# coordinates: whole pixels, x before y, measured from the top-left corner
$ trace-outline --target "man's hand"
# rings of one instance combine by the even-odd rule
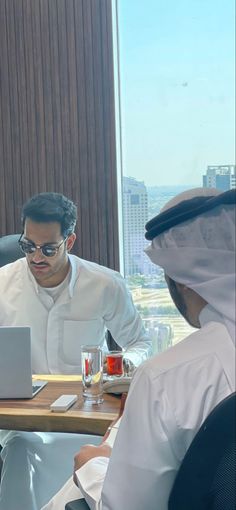
[[[123,359],[123,363],[124,375],[127,376],[132,376],[134,372],[135,368],[135,366],[132,361],[127,358],[124,357]]]
[[[74,483],[77,484],[77,479],[75,476],[75,472],[91,459],[97,457],[104,456],[102,457],[107,457],[109,458],[112,450],[110,446],[106,444],[102,444],[98,446],[90,445],[86,445],[82,446],[79,453],[75,455],[74,460]]]
[[[120,418],[122,416],[124,409],[127,396],[127,393],[123,393],[121,396],[121,400],[119,413],[118,417],[114,420],[113,421],[108,428],[104,436],[103,437],[102,441],[101,445],[102,444],[105,442],[109,435],[112,427],[113,427]]]
[[[123,393],[121,397],[120,409],[118,417],[114,420],[108,428],[104,436],[100,445],[98,446],[90,445],[86,445],[82,446],[78,454],[75,455],[74,460],[74,470],[73,479],[75,484],[77,485],[77,478],[74,473],[87,462],[91,459],[95,457],[105,456],[109,458],[111,454],[112,448],[107,444],[105,442],[110,433],[112,427],[118,420],[122,415],[124,410],[125,402],[127,397],[127,393]]]

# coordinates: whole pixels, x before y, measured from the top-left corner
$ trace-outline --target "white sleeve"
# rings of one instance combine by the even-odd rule
[[[119,510],[123,509],[136,510],[157,510],[167,510],[169,496],[173,481],[180,464],[175,447],[175,441],[168,439],[179,436],[176,423],[161,381],[157,377],[151,378],[146,370],[141,367],[137,371],[132,382],[126,403],[125,409],[113,449],[103,487],[102,494],[102,510]]]
[[[48,503],[41,508],[41,510],[65,510],[65,505],[69,502],[74,500],[83,498],[84,497],[80,490],[79,489],[75,484],[72,477],[70,477],[70,478],[62,487],[51,499]]]
[[[176,447],[181,439],[181,433],[178,429],[164,387],[162,377],[150,377],[145,367],[140,367],[136,372],[130,388],[124,412],[110,459],[106,458],[91,459],[82,469],[77,472],[79,480],[79,487],[84,494],[87,502],[92,510],[142,510],[146,509],[151,510],[167,510],[170,491],[180,463]]]
[[[134,305],[131,295],[126,286],[125,280],[118,274],[117,274],[109,289],[107,289],[105,306],[106,312],[104,316],[104,320],[107,328],[111,333],[116,342],[125,350],[125,355],[134,365],[136,367],[145,360],[152,355],[152,344],[151,340],[148,336],[141,319]]]
[[[97,457],[92,459],[85,464],[80,469],[76,471],[76,476],[79,487],[89,506],[91,510],[98,510],[102,509],[101,502],[101,493],[106,472],[109,461],[109,457]]]
[[[83,467],[76,471],[76,475],[79,487],[91,509],[100,509],[101,501],[101,492],[109,460],[109,458],[105,457],[96,457],[87,462]],[[116,437],[120,424],[122,417],[120,417],[118,421],[114,424],[110,431],[109,435],[106,440],[103,444],[108,444],[112,448],[113,448]]]

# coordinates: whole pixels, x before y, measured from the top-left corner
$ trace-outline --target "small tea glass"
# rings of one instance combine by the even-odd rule
[[[107,374],[109,376],[116,377],[120,377],[124,375],[123,362],[123,352],[119,351],[111,351],[106,354]]]

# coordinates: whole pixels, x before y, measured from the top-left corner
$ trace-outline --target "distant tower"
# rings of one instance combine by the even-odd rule
[[[235,165],[213,165],[207,167],[207,171],[205,175],[203,175],[203,187],[209,187],[209,188],[213,187],[218,189],[222,191],[226,191],[230,189],[236,188],[236,169]]]
[[[235,189],[236,187],[236,167],[234,164],[233,169],[231,175],[231,182],[230,189]]]
[[[145,225],[148,220],[148,199],[147,190],[144,182],[137,181],[136,179],[128,177],[123,177],[123,221],[124,243],[124,256],[125,276],[137,274],[148,274],[148,259],[143,251],[147,244],[144,237],[145,231]]]

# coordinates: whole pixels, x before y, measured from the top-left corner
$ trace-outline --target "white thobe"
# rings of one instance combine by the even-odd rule
[[[200,426],[215,406],[235,389],[235,346],[224,324],[220,323],[221,317],[208,305],[199,315],[202,328],[169,350],[157,355],[146,362],[137,370],[131,385],[123,416],[110,459],[103,457],[92,459],[76,472],[79,486],[91,509],[108,510],[142,510],[146,508],[150,510],[167,510],[169,495],[176,475],[184,456]],[[65,510],[57,495],[44,510]],[[68,481],[66,497],[70,500],[75,499],[76,491],[71,482],[71,495]],[[62,490],[59,496],[64,503]]]
[[[151,345],[124,281],[119,273],[72,255],[69,256],[71,267],[69,286],[62,286],[60,294],[54,303],[53,293],[46,291],[38,285],[28,269],[26,259],[21,259],[0,269],[0,287],[4,300],[1,304],[0,313],[0,324],[6,326],[31,326],[32,346],[32,368],[35,373],[57,373],[72,374],[81,372],[80,359],[80,348],[83,343],[103,345],[105,328],[109,329],[116,342],[126,351],[126,355],[136,366],[151,354]],[[4,461],[0,494],[0,510],[37,510],[54,494],[70,475],[73,467],[73,456],[85,442],[97,443],[101,440],[95,436],[85,437],[84,435],[11,432],[2,431],[0,438],[3,448],[1,454]],[[12,478],[15,479],[14,491],[12,491]],[[61,463],[61,452],[63,452],[63,460]]]

